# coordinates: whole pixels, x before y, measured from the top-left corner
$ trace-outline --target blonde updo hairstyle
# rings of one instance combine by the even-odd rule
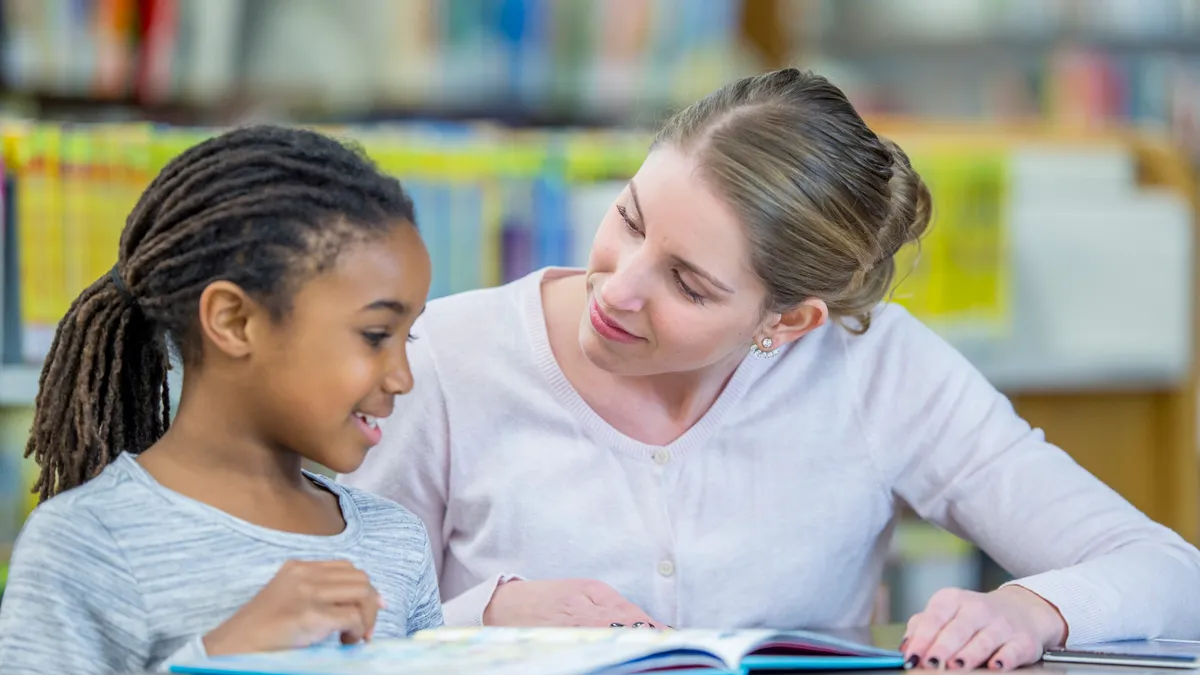
[[[895,255],[906,244],[920,239],[931,219],[931,195],[899,146],[873,133],[840,90],[820,76],[790,68],[737,80],[671,117],[656,136],[655,145],[668,145],[694,156],[701,168],[702,176],[733,209],[745,227],[751,246],[753,268],[768,290],[767,311],[783,311],[813,297],[824,301],[833,317],[849,330],[860,334],[869,328],[872,310],[889,293],[896,271]],[[845,318],[853,319],[857,326],[846,325]]]

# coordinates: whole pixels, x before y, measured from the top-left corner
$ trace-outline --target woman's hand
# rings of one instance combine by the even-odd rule
[[[641,609],[621,596],[617,591],[602,581],[575,579],[569,580],[534,581],[515,580],[499,585],[483,614],[484,625],[529,627],[534,626],[609,627],[619,624],[626,627],[664,628],[663,624],[653,620]]]
[[[931,668],[970,669],[985,667],[1000,670],[1012,669],[1038,661],[1046,648],[1062,645],[1067,635],[1066,623],[1056,608],[1036,594],[1018,586],[1009,585],[986,594],[958,589],[944,589],[933,596],[925,610],[910,619],[900,649],[905,654],[907,665]]]
[[[370,583],[368,575],[346,561],[314,562],[288,561],[259,593],[233,616],[204,637],[205,649],[210,656],[279,650],[306,647],[337,633],[345,645],[371,638],[378,611],[383,605],[381,598]]]

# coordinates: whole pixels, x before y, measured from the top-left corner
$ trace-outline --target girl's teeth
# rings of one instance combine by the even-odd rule
[[[359,412],[358,416],[368,427],[373,428],[377,425],[377,419],[373,416],[360,413]]]

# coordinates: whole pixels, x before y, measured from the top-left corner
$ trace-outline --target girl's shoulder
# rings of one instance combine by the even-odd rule
[[[139,523],[152,518],[153,506],[147,503],[147,494],[137,482],[127,475],[122,464],[133,459],[123,456],[106,468],[98,476],[79,486],[54,496],[38,505],[24,523],[14,545],[14,565],[18,556],[35,562],[59,557],[62,551],[75,551],[93,563],[102,561],[117,564],[122,561],[120,540],[128,527],[137,527]]]
[[[412,512],[398,503],[380,495],[338,482],[325,476],[313,474],[313,478],[337,495],[343,504],[344,517],[358,519],[363,531],[369,536],[383,536],[391,538],[412,539],[417,547],[423,547],[427,536],[423,522]]]

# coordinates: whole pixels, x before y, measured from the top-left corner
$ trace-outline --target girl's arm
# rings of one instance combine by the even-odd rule
[[[418,631],[442,626],[444,622],[443,610],[440,598],[436,572],[433,561],[433,552],[428,539],[426,539],[425,554],[415,593],[414,599],[407,622],[407,630],[410,635]]]
[[[865,336],[847,341],[861,396],[862,423],[884,482],[922,517],[975,543],[1018,579],[1014,583],[1037,594],[1057,609],[1067,624],[1067,643],[1167,636],[1197,637],[1200,627],[1200,552],[1170,529],[1152,521],[1019,418],[1008,402],[963,356],[898,307],[891,306]]]
[[[85,508],[73,507],[69,496],[47,502],[34,511],[18,537],[11,562],[9,579],[0,608],[0,659],[5,673],[15,675],[69,672],[81,675],[144,671],[149,657],[148,634],[142,600],[134,577],[115,541],[101,523]]]

